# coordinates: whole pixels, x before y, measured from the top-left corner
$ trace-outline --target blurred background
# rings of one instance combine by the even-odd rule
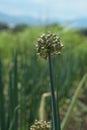
[[[51,121],[51,107],[49,83],[49,75],[48,62],[45,60],[38,57],[36,53],[35,46],[37,42],[38,37],[43,33],[47,33],[49,31],[58,35],[59,35],[61,40],[64,45],[61,55],[57,55],[52,57],[52,61],[54,81],[55,86],[58,90],[59,95],[60,117],[62,122],[68,109],[68,107],[79,83],[84,75],[87,73],[87,1],[85,0],[34,0],[0,0],[0,130],[28,130],[31,125],[35,119],[42,119],[47,121]],[[72,130],[76,129],[81,130],[87,130],[87,83],[85,83],[76,103],[71,116],[70,121],[68,125],[68,130]]]
[[[7,23],[10,26],[14,26],[18,24],[36,25],[43,25],[50,24],[54,23],[62,25],[69,24],[67,25],[72,24],[72,27],[77,28],[87,27],[87,1],[85,0],[81,1],[77,0],[76,1],[62,0],[43,0],[34,0],[30,1],[26,0],[21,2],[21,0],[18,1],[14,0],[1,0],[0,3],[0,21],[3,22]]]

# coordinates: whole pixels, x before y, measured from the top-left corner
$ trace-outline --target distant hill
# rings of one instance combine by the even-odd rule
[[[78,18],[80,19],[76,19],[70,22],[72,23],[74,28],[87,28],[87,18]]]
[[[45,22],[44,22],[39,19],[35,18],[31,16],[12,16],[2,13],[0,13],[0,22],[4,22],[10,25],[22,24],[33,25],[37,25],[42,24],[47,22]],[[67,22],[63,20],[57,19],[53,19],[49,20],[48,18],[48,22],[47,20],[48,24],[51,23],[56,23],[62,25],[64,24],[62,23],[68,23],[64,25],[66,26],[67,25],[71,25],[71,28],[87,28],[87,18],[80,18],[78,19],[77,19],[70,21]]]
[[[14,25],[19,24],[24,24],[33,25],[31,24],[36,25],[39,23],[38,19],[32,17],[26,16],[12,16],[2,13],[0,13],[0,22],[4,22],[10,25],[10,24]]]

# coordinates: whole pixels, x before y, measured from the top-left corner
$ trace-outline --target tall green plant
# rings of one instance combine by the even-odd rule
[[[14,60],[13,73],[13,89],[14,87],[13,91],[15,92],[13,94],[14,98],[13,96],[14,100],[14,111],[15,109],[18,105],[18,67],[17,54],[17,50],[14,55]],[[14,129],[17,128],[18,130],[18,110],[16,113],[16,117],[14,125]]]
[[[0,129],[2,130],[6,130],[6,120],[5,109],[5,105],[4,92],[3,78],[3,71],[2,62],[0,58]]]
[[[36,45],[37,51],[37,52],[42,58],[47,59],[48,59],[49,63],[48,61],[49,65],[49,68],[50,82],[51,99],[52,109],[52,129],[55,130],[61,130],[60,121],[59,111],[59,107],[57,107],[57,104],[54,89],[53,76],[51,58],[52,55],[60,53],[60,49],[61,50],[63,46],[60,41],[60,39],[56,34],[48,33],[49,34],[45,34],[41,35],[41,36],[38,40],[37,47]]]

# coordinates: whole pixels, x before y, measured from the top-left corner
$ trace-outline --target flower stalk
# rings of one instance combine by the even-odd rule
[[[61,130],[60,122],[59,109],[59,103],[58,98],[56,102],[56,100],[54,86],[53,78],[52,65],[51,56],[55,55],[56,54],[60,54],[60,50],[62,49],[63,45],[61,42],[59,37],[55,34],[49,33],[49,32],[46,34],[41,35],[41,36],[38,40],[37,42],[36,49],[38,55],[45,59],[48,59],[49,67],[50,83],[51,98],[52,104],[52,126],[53,130]]]
[[[51,59],[51,57],[50,52],[48,56],[49,66],[50,80],[50,84],[51,94],[52,106],[52,110],[53,124],[53,129],[56,130],[61,130],[60,123],[59,110],[59,108],[57,106],[56,98],[55,97],[55,93],[53,79],[52,66],[51,62],[52,64]],[[58,108],[58,112],[57,109],[57,107]]]

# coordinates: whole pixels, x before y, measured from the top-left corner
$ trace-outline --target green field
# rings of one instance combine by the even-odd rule
[[[79,83],[83,77],[87,72],[87,37],[84,33],[83,34],[84,30],[71,30],[65,29],[56,25],[49,25],[51,26],[41,27],[37,26],[33,27],[25,27],[21,30],[20,28],[3,30],[0,31],[0,89],[1,89],[0,93],[0,97],[2,101],[0,104],[2,106],[0,109],[1,116],[4,118],[0,118],[1,124],[0,130],[14,130],[23,130],[27,130],[34,121],[35,119],[39,119],[41,115],[39,112],[42,96],[44,93],[48,93],[50,92],[49,83],[49,78],[48,61],[37,56],[35,46],[37,42],[37,40],[40,35],[49,31],[58,35],[59,35],[64,47],[62,50],[61,55],[57,55],[52,57],[52,61],[53,73],[55,88],[57,87],[58,89],[61,120],[63,120],[65,114],[67,109],[68,109],[68,105],[66,104],[70,104],[73,95],[74,95],[75,91],[77,88]],[[87,122],[87,111],[85,111],[85,110],[87,103],[86,101],[87,97],[87,83],[85,83],[83,87],[83,92],[81,89],[82,93],[79,96],[77,102],[75,106],[75,110],[73,110],[75,114],[71,116],[71,121],[68,126],[68,130],[73,130],[70,126],[72,121],[76,123],[75,129],[80,130],[80,127],[81,123],[79,120],[80,118],[84,122],[82,127],[81,130],[86,130],[87,127],[85,122]],[[46,113],[45,120],[49,121],[51,118],[50,110],[51,112],[50,103],[50,96],[46,96],[49,97],[45,99],[45,108],[44,108]],[[12,126],[12,128],[13,129],[8,129]],[[81,108],[81,102],[83,106]],[[62,113],[64,113],[63,117]],[[12,120],[13,122],[13,126],[12,124]]]

